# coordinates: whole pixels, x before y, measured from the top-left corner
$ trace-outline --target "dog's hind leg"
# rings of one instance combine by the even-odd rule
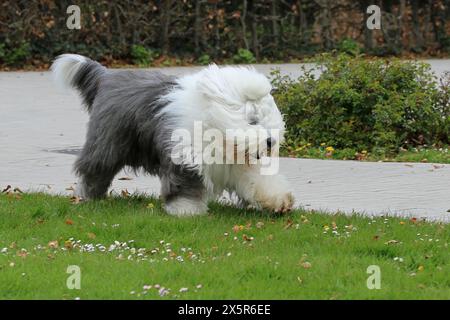
[[[76,190],[75,191],[75,195],[85,200],[92,199],[97,199],[105,197],[109,187],[115,176],[122,167],[116,162],[111,161],[111,157],[100,157],[98,152],[91,152],[87,144],[83,149],[82,153],[75,163],[75,170],[79,178]]]

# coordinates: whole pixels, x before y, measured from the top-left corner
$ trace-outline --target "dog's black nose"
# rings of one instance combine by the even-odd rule
[[[267,138],[266,143],[267,143],[267,147],[270,148],[274,145],[275,145],[276,142],[275,139],[272,138],[272,137],[268,137],[270,138]]]

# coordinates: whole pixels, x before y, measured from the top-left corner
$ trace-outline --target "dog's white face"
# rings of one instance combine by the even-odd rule
[[[203,104],[207,105],[206,111],[208,115],[206,119],[208,127],[220,130],[226,138],[226,145],[235,144],[238,139],[246,139],[246,145],[239,144],[235,149],[239,153],[245,153],[256,159],[269,154],[277,154],[278,149],[283,140],[285,125],[281,114],[270,92],[272,88],[268,79],[263,75],[257,72],[253,68],[235,67],[227,67],[219,68],[213,65],[199,73],[197,87],[203,96]],[[227,133],[235,133],[236,137]]]

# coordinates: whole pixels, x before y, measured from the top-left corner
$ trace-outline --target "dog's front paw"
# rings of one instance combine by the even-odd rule
[[[274,194],[270,195],[266,195],[262,198],[258,199],[258,201],[262,208],[277,212],[284,213],[289,211],[293,208],[294,202],[294,197],[291,192],[286,192],[284,193]]]

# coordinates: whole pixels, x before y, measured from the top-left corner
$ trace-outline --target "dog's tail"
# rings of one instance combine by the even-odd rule
[[[90,111],[98,91],[99,82],[106,70],[106,68],[97,62],[83,56],[74,54],[64,54],[57,57],[53,63],[51,69],[54,78],[58,86],[65,88],[74,88],[78,90],[88,111]]]

